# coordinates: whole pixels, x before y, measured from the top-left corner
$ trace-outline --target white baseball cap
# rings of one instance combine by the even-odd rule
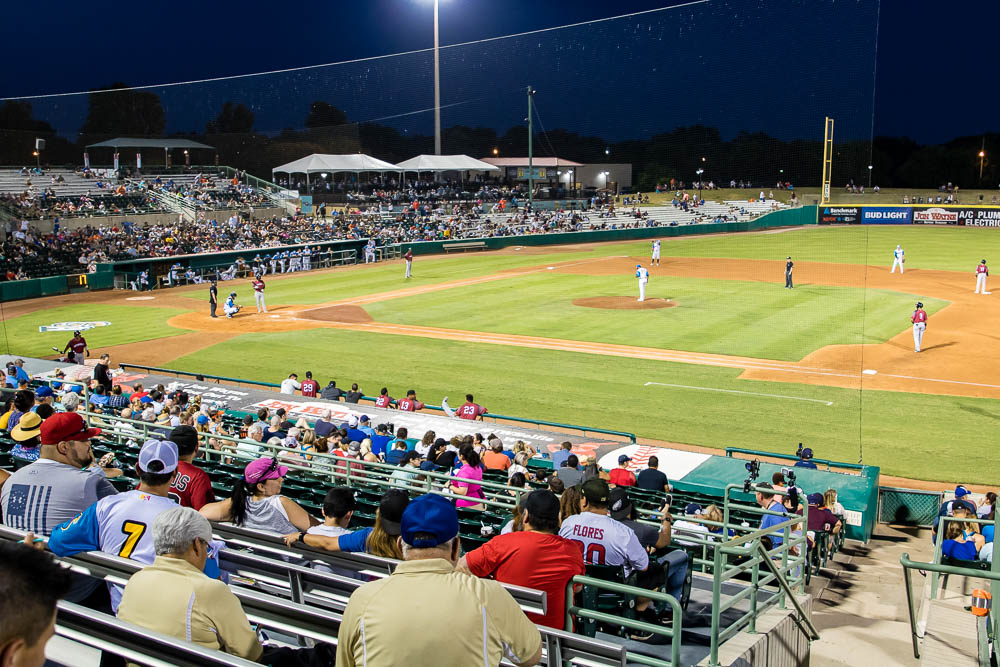
[[[158,474],[174,472],[178,468],[179,458],[177,445],[173,442],[168,440],[149,439],[143,444],[138,457],[138,465],[141,470]],[[157,461],[161,463],[162,469],[158,471],[149,471],[149,465]]]

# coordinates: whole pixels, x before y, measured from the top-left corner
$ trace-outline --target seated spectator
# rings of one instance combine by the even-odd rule
[[[534,448],[523,441],[519,440],[516,441],[512,451],[515,457],[519,454],[524,453],[527,459],[529,459],[536,456],[537,452]]]
[[[638,473],[636,486],[643,489],[668,492],[670,491],[670,487],[668,479],[666,475],[658,470],[658,465],[659,461],[657,456],[650,456],[648,462],[648,467]]]
[[[354,490],[348,487],[334,487],[329,490],[325,497],[322,511],[324,519],[323,523],[309,528],[306,534],[334,537],[351,532],[348,527],[355,511],[356,505]]]
[[[392,448],[385,456],[385,462],[392,465],[401,465],[404,457],[408,452],[408,446],[406,440],[397,440],[392,444]]]
[[[168,439],[177,445],[179,457],[178,468],[170,487],[169,497],[182,506],[198,510],[205,505],[215,501],[214,492],[211,485],[211,481],[207,473],[194,465],[194,461],[197,457],[199,452],[198,433],[193,426],[184,425],[173,428]]]
[[[700,537],[709,533],[709,528],[697,520],[703,516],[703,509],[699,504],[693,503],[689,503],[685,508],[684,515],[686,519],[679,519],[673,523],[674,537],[674,543],[680,545],[695,546],[699,543],[690,539],[685,539],[684,535],[696,534]]]
[[[320,395],[322,399],[327,400],[339,401],[344,394],[344,392],[336,386],[336,382],[334,380],[330,380],[328,384],[321,390]]]
[[[946,523],[944,534],[945,538],[941,545],[942,557],[964,560],[975,560],[985,541],[981,535],[967,536],[962,522],[956,521],[950,521]]]
[[[450,492],[463,497],[456,501],[456,507],[467,507],[477,509],[483,509],[483,505],[479,501],[485,498],[480,484],[474,483],[482,481],[483,475],[483,470],[479,456],[471,444],[466,444],[459,450],[459,456],[462,466],[454,476],[453,480],[444,488]]]
[[[122,387],[119,385],[114,385],[111,390],[107,405],[112,408],[119,409],[123,409],[129,405],[129,399],[127,395],[123,394]]]
[[[977,509],[971,498],[971,493],[967,488],[962,485],[957,485],[954,494],[954,499],[949,501],[945,501],[939,508],[937,519],[946,516],[954,516],[955,508],[963,508],[974,516]],[[936,541],[937,530],[939,522],[936,520],[932,528],[932,542]]]
[[[483,455],[482,460],[487,470],[495,470],[506,471],[511,467],[512,463],[511,459],[504,453],[502,442],[497,439],[492,442],[490,450]]]
[[[375,399],[375,406],[380,408],[393,409],[395,406],[395,399],[389,395],[387,387],[383,387],[380,391],[380,395]]]
[[[560,501],[554,494],[546,490],[536,490],[524,497],[521,518],[522,530],[497,537],[462,557],[455,569],[460,572],[467,572],[480,577],[491,577],[501,582],[545,591],[547,598],[547,612],[543,614],[528,613],[528,617],[537,624],[562,629],[565,623],[565,595],[568,582],[575,576],[586,573],[581,552],[577,545],[557,535],[560,523]]]
[[[436,433],[432,430],[427,430],[423,436],[420,442],[416,443],[415,448],[414,448],[421,456],[426,458],[430,450],[436,439]]]
[[[764,492],[759,490],[755,492],[755,497],[758,505],[772,513],[762,515],[761,521],[759,529],[764,530],[787,520],[787,509],[776,497],[774,493],[769,491],[774,488],[770,484],[765,483],[758,485],[758,488],[765,488]],[[776,548],[783,543],[784,535],[783,531],[768,534],[772,544],[772,548]]]
[[[561,496],[565,491],[566,487],[563,481],[559,478],[555,476],[551,476],[548,481],[548,489],[557,496]]]
[[[994,492],[986,492],[983,503],[978,506],[976,513],[980,518],[984,518],[994,513],[997,499],[997,494]]]
[[[574,454],[570,454],[564,461],[562,466],[554,471],[554,475],[561,480],[565,488],[575,487],[583,483],[584,479],[584,472],[579,469],[578,457]]]
[[[532,479],[533,476],[526,467],[527,457],[522,453],[515,455],[512,465],[508,469],[508,477],[510,477],[517,473],[521,473],[528,479]]]
[[[72,579],[69,570],[59,565],[46,553],[19,543],[1,541],[0,546],[0,619],[0,663],[6,667],[42,667],[46,662],[46,645],[55,632],[56,604],[69,593]],[[27,535],[28,543],[35,538],[30,531]]]
[[[322,437],[326,437],[336,428],[335,424],[331,421],[332,417],[332,411],[328,409],[323,411],[320,419],[314,423],[314,429],[317,436]]]
[[[631,472],[628,468],[631,458],[624,454],[619,456],[618,461],[618,467],[610,472],[609,484],[617,486],[635,486],[637,481],[635,474]]]
[[[568,441],[564,441],[560,446],[560,449],[552,454],[552,460],[553,468],[557,470],[563,466],[565,461],[572,452],[572,443]]]
[[[105,386],[98,384],[93,388],[88,400],[91,405],[101,407],[109,404],[109,398],[105,393]]]
[[[626,488],[617,487],[611,490],[609,498],[609,512],[612,518],[629,527],[637,536],[641,544],[651,556],[671,545],[671,525],[673,521],[669,513],[670,504],[663,504],[659,518],[661,524],[659,528],[638,521],[638,516],[635,506],[631,501]],[[666,582],[667,593],[679,600],[681,599],[688,566],[688,555],[683,549],[675,549],[657,558],[658,563],[668,565],[669,577]]]
[[[824,493],[824,506],[833,513],[836,517],[843,517],[845,512],[844,506],[837,501],[837,491],[834,489],[827,489]]]
[[[279,494],[288,471],[287,467],[279,465],[278,459],[264,457],[249,463],[245,468],[243,478],[235,484],[230,498],[203,506],[200,511],[209,520],[231,522],[238,526],[284,534],[297,530],[303,531],[319,522],[294,501]]]
[[[40,456],[42,418],[37,412],[30,412],[24,414],[10,432],[10,436],[16,443],[10,450],[11,456],[25,461],[33,462],[38,460]]]
[[[400,523],[403,512],[410,501],[408,493],[401,489],[388,489],[382,497],[376,515],[374,526],[364,528],[347,534],[331,537],[300,532],[285,535],[285,541],[289,546],[297,541],[315,547],[330,551],[363,552],[382,557],[402,560],[402,551],[399,545]]]
[[[460,551],[457,514],[450,502],[438,495],[425,495],[414,500],[402,515],[400,542],[405,561],[399,564],[389,577],[366,584],[353,592],[344,612],[340,628],[336,662],[339,667],[359,665],[401,665],[418,659],[446,665],[499,664],[506,655],[514,664],[526,667],[536,664],[542,656],[542,644],[538,629],[524,614],[510,595],[496,582],[470,577],[455,571]],[[412,622],[414,618],[430,619],[447,629],[448,640],[443,641],[439,633],[427,631],[426,624]]]
[[[392,486],[406,489],[409,488],[417,489],[423,487],[418,481],[422,478],[418,473],[421,461],[420,456],[416,451],[405,451],[399,465],[402,467],[391,474]]]
[[[812,469],[817,469],[817,465],[812,461],[813,455],[811,448],[803,448],[798,452],[799,460],[795,463],[795,467],[798,467]]]
[[[350,391],[346,393],[345,397],[344,399],[346,403],[357,404],[363,396],[363,392],[359,388],[358,383],[353,383]]]
[[[821,532],[827,532],[833,535],[838,533],[842,527],[842,523],[840,519],[824,507],[824,498],[822,494],[816,493],[807,495],[807,501],[809,506],[808,519],[808,530],[810,533]],[[814,536],[810,535],[811,540]]]

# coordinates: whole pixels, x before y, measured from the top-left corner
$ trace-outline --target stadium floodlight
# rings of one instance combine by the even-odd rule
[[[498,156],[499,152],[499,151],[498,147],[494,147],[492,151],[492,152],[495,157]]]

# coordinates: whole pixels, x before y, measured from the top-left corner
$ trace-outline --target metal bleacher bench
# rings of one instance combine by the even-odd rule
[[[464,241],[462,242],[457,242],[443,245],[443,247],[446,252],[456,251],[479,250],[483,250],[487,249],[487,245],[485,241]]]

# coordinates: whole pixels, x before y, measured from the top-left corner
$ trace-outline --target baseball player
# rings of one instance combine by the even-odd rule
[[[138,281],[139,291],[146,291],[149,287],[149,270],[144,270],[139,273]]]
[[[266,286],[260,275],[255,275],[252,283],[257,310],[258,313],[267,313],[267,310],[264,295],[264,291]]]
[[[656,265],[657,267],[660,263],[660,250],[661,242],[658,238],[652,241],[652,252],[651,265]]]
[[[288,250],[278,254],[278,262],[280,266],[280,271],[283,275],[287,270],[288,256]]]
[[[369,239],[367,243],[364,248],[365,259],[365,263],[375,262],[375,244],[374,239]]]
[[[649,271],[640,264],[636,264],[636,269],[635,276],[638,280],[639,290],[639,296],[638,301],[642,303],[645,299],[645,291],[649,276]]]
[[[793,272],[794,264],[789,255],[786,259],[785,276],[785,288],[793,289]]]
[[[404,255],[405,265],[405,278],[408,279],[412,277],[412,267],[413,257],[412,248],[408,248],[406,254]]]
[[[976,268],[976,283],[975,294],[991,294],[986,289],[986,279],[989,274],[987,266],[986,259],[983,259]]]
[[[922,302],[916,302],[916,309],[911,316],[911,321],[913,324],[913,335],[915,350],[918,354],[921,350],[923,334],[926,329],[927,315],[923,308]]]
[[[303,271],[307,271],[311,270],[311,258],[312,252],[309,246],[306,246],[302,251],[301,255],[302,267]]]
[[[272,275],[277,273],[277,268],[278,254],[277,252],[273,255],[266,255],[265,260],[270,266]]]
[[[890,273],[894,273],[897,266],[899,267],[901,275],[904,273],[904,262],[905,264],[904,250],[898,244],[893,252],[893,264]]]
[[[62,352],[64,354],[71,349],[70,358],[74,363],[81,365],[85,363],[85,357],[89,352],[88,346],[86,341],[79,330],[74,332],[74,337],[67,343]]]
[[[236,292],[231,292],[224,304],[223,308],[227,318],[232,319],[234,315],[240,311],[241,307],[235,303]]]

